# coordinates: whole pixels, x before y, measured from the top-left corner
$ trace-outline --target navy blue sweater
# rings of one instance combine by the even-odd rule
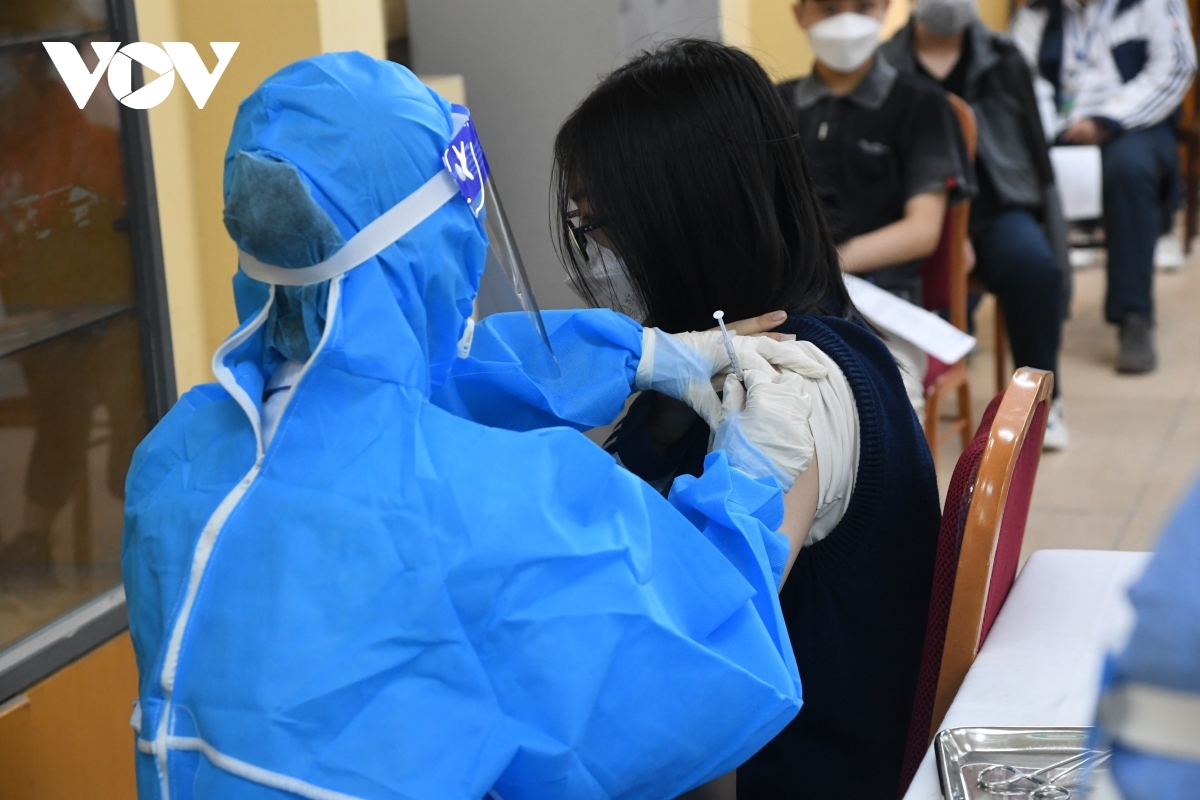
[[[940,519],[940,505],[933,463],[920,425],[910,405],[894,360],[879,339],[862,325],[833,317],[792,316],[778,329],[815,344],[840,366],[854,394],[859,418],[860,452],[854,492],[844,517],[826,538],[802,550],[779,597],[801,676],[804,704],[794,722],[738,770],[738,800],[793,798],[895,800],[921,657]],[[675,474],[700,473],[709,430],[701,421],[663,458],[649,445],[648,423],[650,397],[640,398],[606,446],[630,469],[650,481],[666,485]]]

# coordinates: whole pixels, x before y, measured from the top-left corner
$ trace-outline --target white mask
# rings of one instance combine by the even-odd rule
[[[916,18],[933,34],[943,36],[959,33],[967,28],[977,17],[975,0],[916,0],[914,12]]]
[[[882,27],[882,21],[866,15],[846,12],[828,18],[810,27],[807,31],[810,43],[817,59],[830,68],[842,72],[850,72],[861,66],[875,53],[880,43],[879,38]]]
[[[622,313],[640,323],[645,323],[648,314],[621,258],[608,248],[593,244],[598,253],[588,258],[586,267],[590,283],[601,305]],[[586,300],[587,296],[572,278],[567,279],[578,296]]]

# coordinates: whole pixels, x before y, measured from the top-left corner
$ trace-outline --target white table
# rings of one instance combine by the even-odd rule
[[[1103,659],[1114,643],[1126,636],[1134,620],[1125,591],[1143,572],[1150,554],[1112,551],[1046,550],[1033,553],[1021,571],[991,631],[944,719],[940,728],[988,726],[1085,726],[1093,723]],[[932,746],[924,758],[904,800],[943,800]]]

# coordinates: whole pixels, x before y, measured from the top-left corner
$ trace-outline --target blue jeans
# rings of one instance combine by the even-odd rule
[[[977,223],[973,241],[977,260],[975,273],[1002,305],[1015,367],[1031,367],[1055,372],[1055,397],[1061,388],[1057,368],[1062,332],[1062,300],[1063,284],[1061,268],[1044,233],[1031,212],[1021,209],[1008,209],[990,220]]]
[[[1150,128],[1119,133],[1102,146],[1104,222],[1107,251],[1107,289],[1105,303],[1105,318],[1112,323],[1120,323],[1130,313],[1153,320],[1153,259],[1156,241],[1176,206],[1179,165],[1176,139],[1173,130],[1166,122]]]

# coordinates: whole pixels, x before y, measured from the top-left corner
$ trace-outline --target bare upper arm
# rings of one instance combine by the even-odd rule
[[[947,207],[947,191],[938,191],[919,194],[909,199],[905,204],[905,217],[913,227],[914,234],[919,236],[924,249],[928,248],[924,255],[927,256],[935,251],[940,240]]]
[[[789,557],[784,569],[781,585],[786,581],[791,568],[806,540],[815,518],[819,496],[819,472],[816,453],[814,451],[811,463],[797,478],[791,488],[784,496],[784,517],[780,532],[788,537],[790,548]]]

